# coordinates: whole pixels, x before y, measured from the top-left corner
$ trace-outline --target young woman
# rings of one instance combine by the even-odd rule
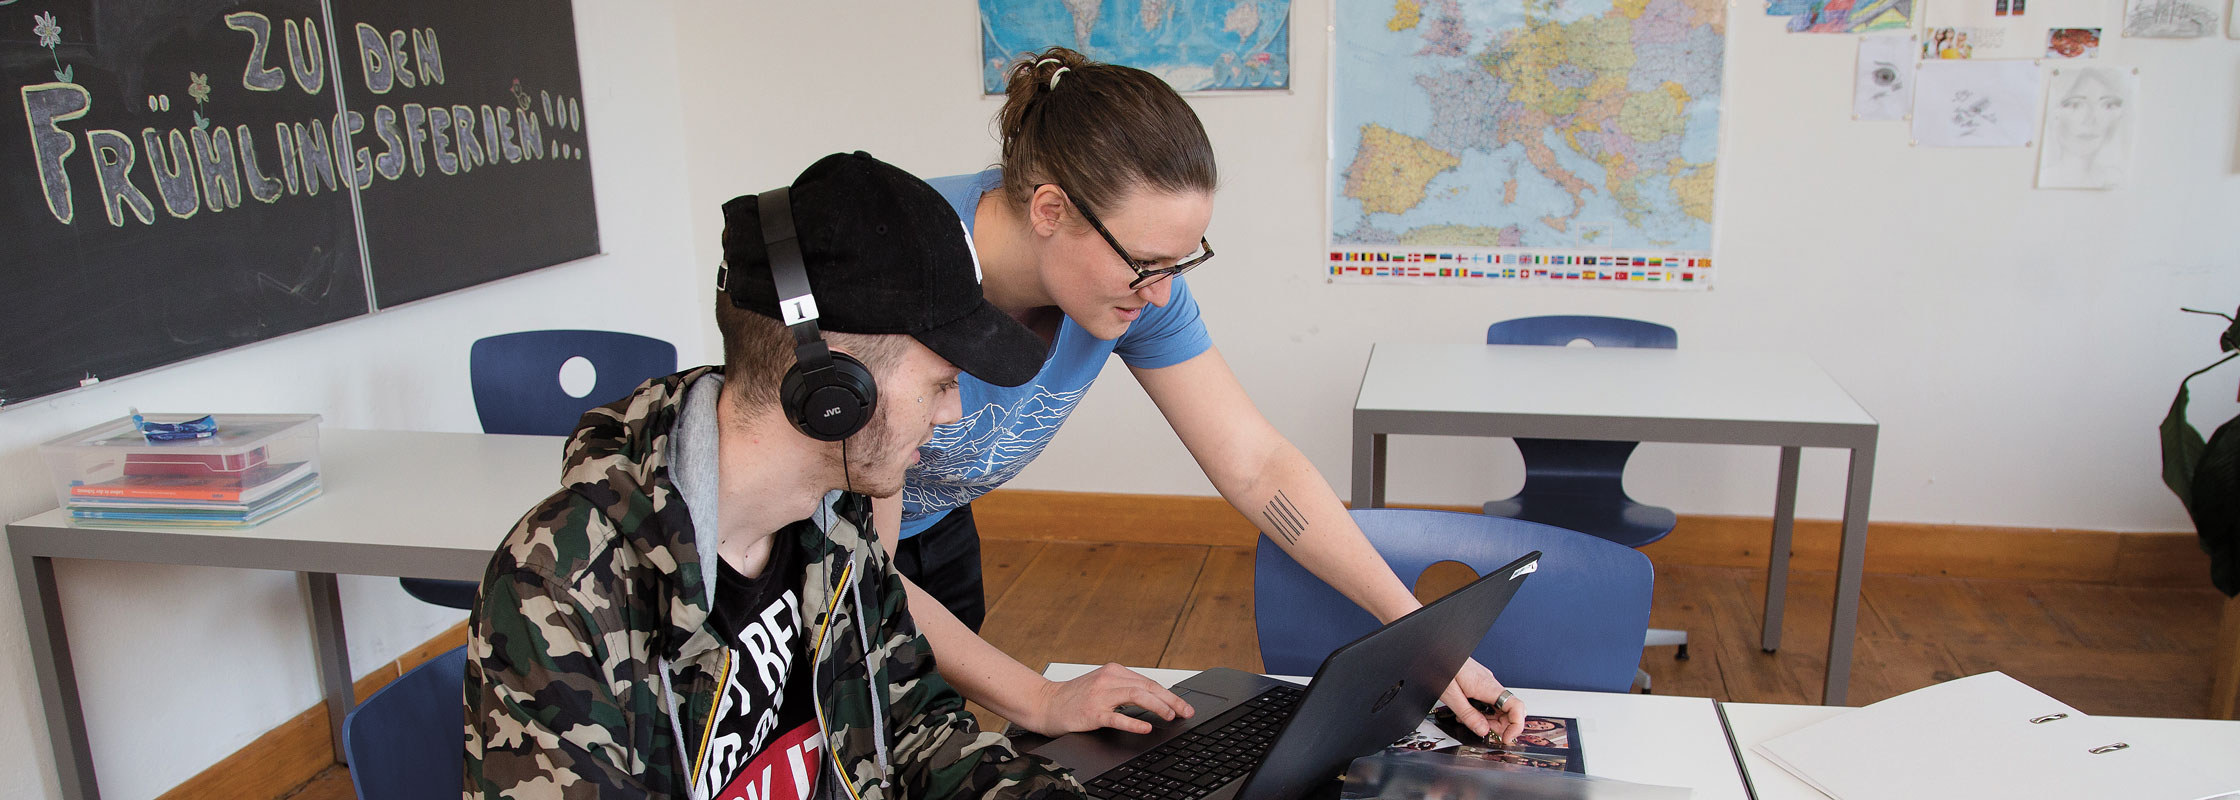
[[[1152,726],[1114,710],[1131,703],[1169,718],[1195,713],[1182,699],[1137,673],[1113,665],[1065,683],[1048,681],[977,636],[984,613],[978,541],[968,502],[1013,477],[1041,451],[1111,356],[1120,356],[1222,496],[1302,564],[1381,620],[1394,620],[1421,605],[1370,545],[1315,467],[1260,415],[1209,338],[1181,274],[1208,261],[1214,252],[1206,237],[1217,174],[1209,140],[1192,109],[1159,78],[1132,68],[1093,62],[1071,50],[1052,48],[1014,64],[999,121],[1001,168],[929,181],[955,204],[982,261],[986,299],[1036,331],[1051,347],[1040,375],[1021,387],[1006,389],[963,377],[963,420],[937,430],[900,496],[877,502],[875,524],[896,552],[897,567],[910,581],[911,612],[939,655],[940,670],[964,695],[1028,729],[1048,735],[1107,727],[1147,733]],[[1523,729],[1524,705],[1472,660],[1442,696],[1474,732],[1509,738]],[[1498,719],[1490,720],[1463,701],[1467,697],[1493,704]]]

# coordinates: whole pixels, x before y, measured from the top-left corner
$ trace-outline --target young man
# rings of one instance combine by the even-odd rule
[[[1049,762],[1018,754],[999,734],[979,731],[908,616],[903,585],[865,523],[870,495],[894,494],[935,425],[959,419],[958,370],[993,383],[1016,386],[1038,370],[1044,349],[1032,333],[981,299],[976,258],[952,209],[932,188],[898,169],[860,153],[820,159],[790,187],[726,203],[722,284],[716,310],[727,362],[650,381],[625,399],[587,413],[567,445],[562,489],[524,516],[494,555],[473,614],[466,677],[465,798],[755,798],[1046,797],[1078,795],[1080,784]]]

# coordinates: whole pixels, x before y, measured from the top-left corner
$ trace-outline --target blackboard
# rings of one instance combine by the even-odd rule
[[[572,14],[567,0],[268,0],[24,0],[0,6],[0,75],[20,96],[0,116],[0,406],[356,316],[597,253],[599,247]]]

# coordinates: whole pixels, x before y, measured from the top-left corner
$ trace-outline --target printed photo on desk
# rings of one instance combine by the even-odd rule
[[[1445,753],[1491,762],[1585,774],[1585,763],[1575,718],[1532,716],[1526,718],[1524,731],[1515,742],[1505,745],[1494,743],[1477,736],[1456,720],[1448,709],[1442,706],[1429,713],[1417,729],[1392,744],[1391,748]]]

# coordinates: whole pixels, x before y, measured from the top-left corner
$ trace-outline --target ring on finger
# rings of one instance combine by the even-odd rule
[[[1511,701],[1515,700],[1515,696],[1511,690],[1504,689],[1491,704],[1493,709],[1497,713],[1506,713],[1507,708]]]

